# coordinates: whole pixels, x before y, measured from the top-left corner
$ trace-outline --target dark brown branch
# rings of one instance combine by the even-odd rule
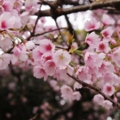
[[[88,10],[92,10],[100,8],[106,7],[110,6],[108,7],[114,7],[118,4],[120,4],[120,0],[110,0],[103,2],[104,1],[99,2],[95,2],[87,5],[83,5],[77,6],[71,8],[67,8],[62,10],[60,10],[59,15],[62,15],[63,13],[66,14],[74,13],[80,11],[78,12]]]
[[[67,73],[68,76],[72,78],[76,81],[81,84],[85,87],[87,87],[95,91],[100,94],[106,99],[110,101],[116,106],[120,109],[120,104],[114,101],[114,100],[107,96],[101,91],[97,88],[93,86],[82,81],[73,76],[71,76],[71,75]]]
[[[104,1],[100,2],[96,2],[86,5],[72,6],[74,7],[68,8],[57,8],[56,11],[56,18],[62,15],[71,14],[72,13],[84,11],[89,10],[93,10],[106,7],[116,7],[119,3],[120,5],[120,0],[110,0],[103,2]],[[45,17],[49,16],[53,16],[53,15],[50,9],[46,10],[41,11],[40,17],[41,16],[42,17],[43,16],[47,16]]]
[[[80,2],[76,1],[65,0],[63,4],[66,5],[74,5],[75,6],[80,4],[78,3]],[[50,1],[42,1],[43,5],[45,5],[54,6],[52,5],[56,2]],[[38,4],[41,4],[41,2],[38,2]]]

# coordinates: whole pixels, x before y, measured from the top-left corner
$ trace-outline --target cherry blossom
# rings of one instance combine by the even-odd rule
[[[69,64],[71,60],[71,55],[66,51],[62,50],[58,50],[54,53],[53,58],[53,59],[57,66],[61,69],[65,69]]]
[[[25,1],[25,5],[28,9],[29,8],[33,6],[37,5],[38,0],[27,0]]]
[[[101,32],[101,33],[103,37],[107,37],[107,38],[111,37],[114,31],[115,30],[111,27],[108,27]]]
[[[114,87],[108,83],[106,83],[103,87],[103,93],[109,96],[113,95],[115,91]]]
[[[45,62],[43,66],[43,67],[45,70],[47,74],[47,75],[51,75],[51,76],[55,74],[56,65],[55,65],[54,61],[50,60],[49,60]]]
[[[93,32],[91,33],[86,36],[85,43],[89,44],[90,47],[89,48],[93,49],[97,47],[100,41],[100,37],[96,34],[94,33],[96,32]]]
[[[39,66],[35,66],[33,69],[33,75],[37,78],[43,78],[44,76],[44,80],[47,80],[47,74],[43,67]]]
[[[47,3],[41,3],[44,1],[36,0],[0,0],[1,9],[0,14],[0,71],[4,70],[9,71],[8,66],[13,66],[20,68],[23,72],[26,70],[32,71],[34,77],[45,81],[49,83],[52,88],[57,92],[61,91],[61,97],[66,100],[72,103],[75,100],[81,100],[82,96],[80,92],[84,87],[81,83],[85,83],[89,86],[85,86],[89,89],[90,84],[95,91],[95,87],[104,94],[117,102],[117,98],[112,98],[116,92],[118,92],[120,85],[120,35],[120,23],[119,16],[113,16],[108,15],[106,10],[99,10],[91,11],[92,15],[91,19],[86,21],[83,30],[80,30],[75,28],[74,31],[76,34],[69,33],[67,29],[62,27],[62,21],[57,27],[54,25],[45,25],[49,20],[45,16],[49,16],[49,14],[52,14],[53,5],[55,2],[51,3],[50,9],[51,9],[50,13],[47,11],[49,10],[42,11],[42,6]],[[108,110],[113,107],[111,102],[103,97],[102,94],[98,94],[93,92],[94,94],[93,101],[97,104],[102,106]],[[36,113],[38,111],[38,107],[33,108],[33,113]],[[87,47],[80,49],[78,49],[84,46],[85,44]],[[67,74],[75,77],[76,79],[74,79]],[[76,0],[72,0],[72,2],[76,2]],[[50,113],[46,111],[46,115]],[[82,82],[77,82],[77,79]],[[75,27],[72,22],[70,23]],[[77,20],[77,13],[76,15],[75,15]],[[59,25],[60,29],[57,29]],[[54,15],[51,17],[54,18]]]
[[[82,88],[82,85],[77,82],[75,82],[74,85],[74,90]]]
[[[77,100],[77,101],[81,99],[81,94],[78,92],[73,92],[73,100]]]
[[[104,98],[101,94],[98,94],[94,96],[93,101],[98,104],[101,105],[103,104]]]
[[[102,52],[106,53],[110,52],[111,49],[110,48],[108,42],[104,41],[100,41],[98,47],[96,49],[97,52]]]
[[[114,63],[115,61],[115,63],[119,68],[120,66],[120,58],[119,60],[120,56],[120,48],[119,46],[116,50],[115,49],[111,55],[111,58]]]
[[[111,102],[107,100],[103,101],[103,102],[102,106],[106,109],[108,110],[112,108],[113,107]]]
[[[90,21],[86,21],[85,25],[85,29],[86,31],[90,31],[99,29],[100,25],[100,21],[99,23],[95,18],[91,18],[91,20]]]
[[[113,25],[115,22],[116,21],[109,16],[110,15],[104,14],[103,13],[102,21],[104,25]]]
[[[61,88],[61,93],[62,95],[61,96],[65,99],[72,101],[73,97],[72,94],[73,96],[73,91],[69,86],[65,85],[64,84]]]

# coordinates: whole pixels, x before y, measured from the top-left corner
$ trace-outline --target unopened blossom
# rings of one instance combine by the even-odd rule
[[[63,50],[59,49],[61,50],[57,50],[54,54],[53,57],[54,61],[56,64],[60,69],[65,69],[69,64],[71,60],[71,56],[67,51]]]
[[[113,87],[114,86],[108,83],[107,83],[103,86],[103,90],[102,90],[105,95],[110,96],[114,94],[115,90],[115,88]]]
[[[27,41],[25,44],[26,49],[29,50],[33,49],[35,46],[34,42],[32,41]]]
[[[100,25],[100,21],[99,23],[95,18],[91,18],[91,20],[90,21],[86,21],[85,24],[85,29],[86,31],[90,31],[99,29]]]

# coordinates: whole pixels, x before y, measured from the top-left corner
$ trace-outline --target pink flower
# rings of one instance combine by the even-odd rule
[[[96,48],[96,47],[100,41],[100,37],[96,34],[94,33],[96,32],[93,32],[88,35],[87,36],[85,40],[85,42],[89,44],[91,46],[89,47],[95,48]]]
[[[19,57],[19,59],[25,62],[26,60],[27,62],[28,57],[27,52],[24,46],[20,45],[19,45],[15,47],[14,46],[13,52],[16,57]]]
[[[43,54],[40,48],[40,46],[37,46],[32,52],[33,59],[36,61],[40,61],[40,59]]]
[[[106,109],[108,110],[112,108],[113,107],[111,102],[107,100],[103,101],[103,102],[102,106]]]
[[[49,53],[45,53],[41,56],[40,60],[43,65],[46,61],[50,60],[53,60],[53,54]]]
[[[5,53],[1,55],[0,56],[0,70],[6,69],[10,63],[11,57],[11,55],[6,53]]]
[[[115,22],[114,18],[113,20],[109,15],[104,14],[102,18],[102,21],[104,25],[113,25]]]
[[[85,81],[86,80],[90,80],[91,79],[91,75],[89,74],[88,73],[88,68],[84,66],[83,66],[79,67],[79,68],[76,72],[77,77],[81,80]]]
[[[37,5],[38,0],[27,0],[25,1],[25,5],[28,9],[29,8],[33,6]]]
[[[102,52],[106,53],[110,52],[111,49],[110,48],[108,44],[108,42],[104,41],[100,41],[98,47],[96,49],[97,52]]]
[[[59,72],[59,76],[58,74],[59,79],[57,80],[64,80],[67,84],[71,84],[73,81],[73,79],[66,74],[69,73],[71,75],[73,75],[73,68],[71,67],[69,67],[69,65],[65,68],[67,69],[60,69],[58,70],[57,68],[57,72]]]
[[[102,90],[104,94],[110,96],[114,94],[115,90],[115,89],[111,84],[107,83],[103,86],[103,90]]]
[[[119,19],[117,23],[118,27],[119,29],[120,27],[120,21]]]
[[[69,64],[71,60],[71,56],[67,51],[63,50],[59,49],[61,50],[58,50],[54,53],[53,58],[53,59],[57,66],[61,69],[65,69]]]
[[[4,1],[2,5],[3,12],[4,11],[9,11],[9,12],[13,10],[13,8],[14,0],[12,1]]]
[[[114,31],[115,30],[111,27],[108,27],[101,32],[101,33],[104,38],[106,38],[107,36],[107,38],[111,37]]]
[[[105,72],[104,70],[103,77],[105,83],[109,83],[113,85],[117,80],[118,79],[116,74],[112,72],[111,72],[108,70],[106,70]],[[118,83],[118,82],[117,81],[117,83]]]
[[[91,20],[90,21],[86,21],[85,25],[85,29],[86,31],[90,31],[99,29],[100,25],[100,21],[99,23],[95,18],[91,18]]]
[[[98,54],[93,52],[86,52],[85,54],[84,61],[85,59],[85,64],[90,67],[92,66],[93,67],[100,67],[102,64],[104,57],[105,59],[105,54],[103,53]]]
[[[25,44],[26,49],[29,50],[33,49],[35,46],[34,42],[32,41],[27,41]]]
[[[0,17],[0,29],[3,30],[8,30],[10,28],[20,28],[21,26],[21,21],[20,17],[16,15],[9,12],[3,12]]]
[[[3,51],[7,51],[13,47],[13,44],[11,39],[7,37],[4,38],[0,36],[0,49],[1,47]]]
[[[41,40],[40,43],[40,48],[41,52],[45,53],[48,52],[54,52],[55,48],[55,46],[50,40],[44,39],[45,40]]]
[[[81,99],[81,95],[80,92],[76,91],[77,92],[73,92],[73,100],[77,100],[77,101]]]
[[[82,88],[82,85],[80,83],[76,82],[74,84],[74,90]]]
[[[120,47],[119,47],[115,49],[111,55],[111,58],[114,63],[115,61],[115,63],[119,68],[120,66]]]
[[[35,66],[33,69],[33,73],[34,77],[39,78],[44,78],[45,81],[47,78],[47,73],[45,71],[43,67],[39,66]]]
[[[103,61],[101,67],[99,67],[99,72],[101,73],[105,73],[107,71],[108,73],[108,71],[112,73],[112,72],[116,72],[115,71],[113,64],[110,63],[112,62],[107,61]]]
[[[61,94],[63,95],[61,95],[63,98],[68,100],[71,101],[73,100],[73,91],[69,86],[65,85],[64,84],[61,88]]]
[[[55,74],[56,65],[55,64],[53,60],[49,60],[45,62],[43,66],[43,67],[45,70],[47,74],[47,75],[51,75],[51,76]]]
[[[104,100],[104,97],[100,94],[98,94],[94,96],[93,101],[99,105],[102,105]]]

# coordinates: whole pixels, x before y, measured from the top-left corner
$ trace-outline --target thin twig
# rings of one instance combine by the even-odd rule
[[[55,18],[55,22],[59,32],[63,41],[65,42],[64,38],[61,31],[60,32],[59,26],[56,19]]]
[[[59,28],[57,28],[49,31],[43,32],[32,36],[35,37],[46,34],[47,33],[53,32],[59,30],[64,29],[68,29],[65,27],[61,28],[57,29]]]
[[[34,35],[35,31],[39,18],[41,10],[42,4],[41,2],[40,7],[40,9],[39,9],[37,18],[35,22],[35,24],[33,28],[33,30],[31,34],[32,35]]]

